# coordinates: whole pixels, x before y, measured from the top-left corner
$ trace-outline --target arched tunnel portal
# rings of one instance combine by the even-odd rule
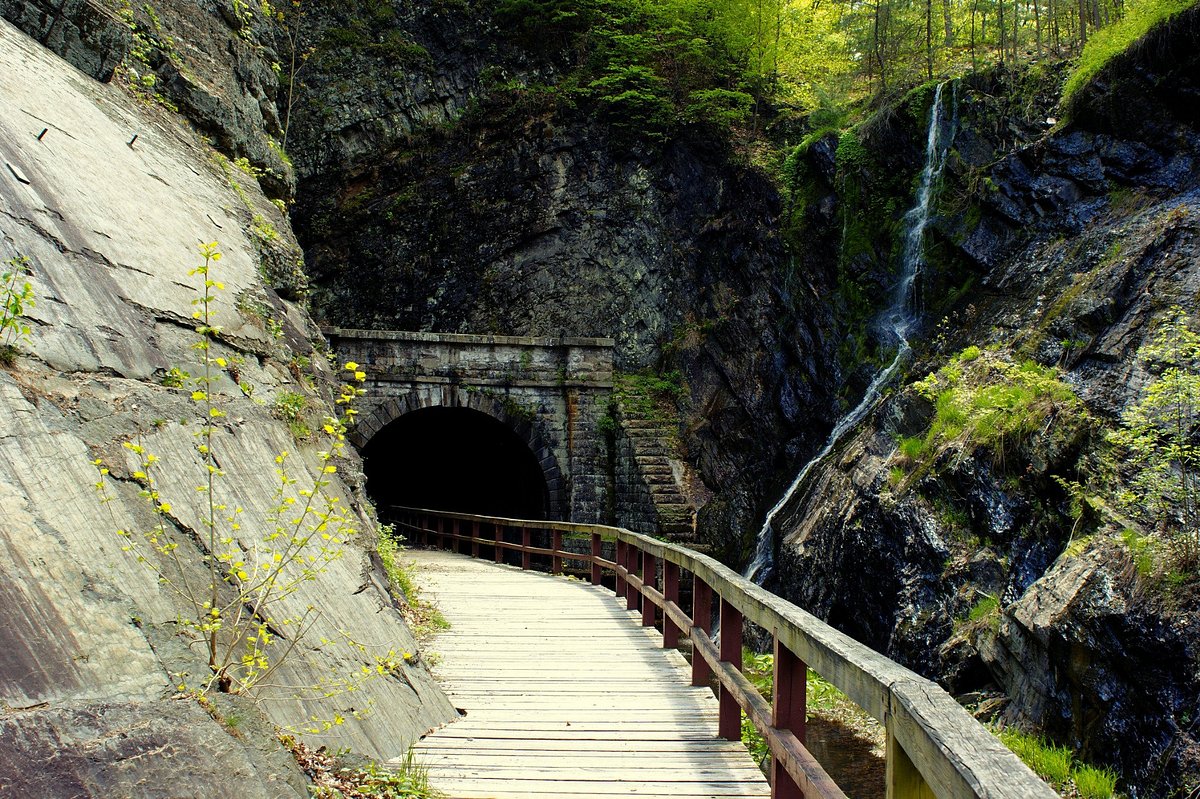
[[[536,443],[519,434],[512,425],[485,412],[462,406],[433,406],[416,409],[399,416],[381,428],[362,447],[368,492],[386,520],[389,506],[417,507],[474,514],[533,519],[559,518],[559,510],[551,502],[550,482],[560,482],[556,469],[549,475],[534,453]]]

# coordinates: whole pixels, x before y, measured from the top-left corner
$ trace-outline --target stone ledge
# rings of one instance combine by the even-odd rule
[[[595,337],[546,337],[423,332],[347,329],[332,327],[323,327],[322,332],[327,338],[438,343],[484,345],[501,345],[554,348],[573,347],[591,347],[612,349],[615,345],[615,339]]]
[[[614,385],[611,381],[601,380],[590,382],[568,380],[563,382],[557,381],[480,379],[451,377],[428,375],[411,375],[380,373],[367,370],[371,381],[384,384],[435,385],[453,385],[468,390],[472,387],[495,388],[572,389],[612,390]]]

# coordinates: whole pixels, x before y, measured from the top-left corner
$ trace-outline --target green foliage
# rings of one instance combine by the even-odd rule
[[[166,372],[161,382],[163,386],[171,388],[182,388],[186,386],[191,377],[189,373],[177,367],[171,367]]]
[[[741,714],[741,739],[743,744],[749,751],[755,762],[759,764],[760,768],[764,767],[769,756],[769,748],[765,737],[753,724],[743,710]]]
[[[1113,58],[1126,50],[1155,26],[1195,4],[1197,0],[1137,0],[1125,4],[1124,17],[1119,19],[1115,23],[1096,31],[1083,47],[1075,66],[1064,85],[1062,100],[1064,104],[1069,104],[1073,96],[1096,75]]]
[[[994,595],[988,594],[981,598],[969,611],[968,618],[970,622],[977,623],[988,619],[999,614],[1000,606],[999,598]]]
[[[665,95],[666,83],[648,67],[637,65],[609,67],[603,75],[588,84],[588,88],[602,110],[602,115],[616,127],[653,135],[663,132],[672,122],[673,109],[669,99]]]
[[[414,751],[410,748],[401,762],[384,767],[370,761],[366,766],[346,767],[341,764],[339,756],[322,747],[314,750],[290,735],[280,735],[280,741],[291,753],[311,782],[310,790],[314,799],[440,799],[443,795],[430,786],[427,768],[416,761]]]
[[[628,415],[665,425],[673,424],[678,418],[678,403],[686,395],[681,372],[674,370],[659,374],[648,371],[637,373],[614,373],[614,393]]]
[[[753,96],[744,92],[717,88],[693,91],[689,95],[687,104],[684,110],[684,116],[688,121],[709,122],[725,128],[743,124],[748,120],[754,100]]]
[[[184,381],[200,419],[195,436],[195,451],[201,465],[199,482],[184,502],[198,495],[203,558],[200,580],[190,560],[180,551],[175,510],[163,491],[172,488],[160,482],[161,460],[139,440],[124,442],[131,476],[155,521],[146,531],[118,529],[124,551],[144,566],[187,609],[176,619],[180,631],[206,652],[208,673],[191,686],[187,674],[180,675],[179,691],[248,693],[265,684],[320,619],[320,610],[312,604],[298,610],[284,602],[343,556],[345,544],[357,533],[356,516],[329,487],[344,448],[346,426],[355,414],[352,404],[363,391],[356,386],[366,378],[353,362],[345,365],[351,380],[343,385],[336,403],[344,410],[340,418],[326,417],[322,427],[327,448],[318,454],[318,474],[293,474],[287,451],[276,455],[275,492],[261,527],[244,529],[247,519],[244,508],[228,504],[217,434],[227,414],[217,387],[219,375],[230,363],[213,349],[221,330],[212,323],[212,303],[223,285],[212,277],[211,268],[222,257],[214,243],[201,246],[202,264],[188,273],[202,280],[202,294],[194,301],[197,338],[192,345],[203,364],[203,372]],[[377,656],[343,633],[347,643],[374,662],[358,673],[326,679],[302,689],[320,697],[355,688],[365,679],[396,672],[403,657],[392,650]],[[93,462],[100,476],[94,486],[105,505],[114,498],[109,494],[110,470],[99,458]],[[323,720],[309,719],[306,730],[318,732],[346,722],[343,716]]]
[[[962,458],[980,447],[989,450],[998,465],[1003,465],[1006,457],[1034,435],[1057,435],[1072,438],[1084,429],[1087,419],[1085,407],[1069,386],[1060,380],[1057,370],[1028,361],[1014,363],[998,352],[969,347],[935,373],[913,384],[917,391],[935,405],[935,417],[924,437],[921,453],[926,464],[947,448],[956,447]]]
[[[1135,568],[1139,576],[1146,578],[1151,576],[1155,568],[1155,539],[1149,536],[1143,536],[1132,530],[1124,530],[1121,535],[1122,542],[1132,558]]]
[[[1149,342],[1139,352],[1139,359],[1156,375],[1142,390],[1139,400],[1123,413],[1122,427],[1109,436],[1118,457],[1130,476],[1128,485],[1119,492],[1118,501],[1132,515],[1154,526],[1172,542],[1179,566],[1193,569],[1200,561],[1200,490],[1196,487],[1200,465],[1200,335],[1191,329],[1192,320],[1180,306],[1174,306]]]
[[[1107,768],[1098,768],[1088,765],[1081,765],[1074,770],[1072,777],[1079,795],[1083,799],[1110,799],[1116,792],[1117,773]]]
[[[1014,728],[1005,728],[998,733],[1001,741],[1028,765],[1035,773],[1055,785],[1063,785],[1070,779],[1072,756],[1069,749],[1052,744],[1041,738],[1024,733]]]
[[[31,283],[27,278],[32,274],[27,256],[16,256],[5,261],[3,270],[0,274],[0,364],[8,366],[14,362],[19,342],[30,340],[31,328],[24,322],[27,310],[37,305]]]
[[[286,423],[292,435],[298,442],[310,437],[313,432],[308,419],[309,403],[308,397],[301,393],[285,390],[277,395],[272,407],[275,416]]]
[[[996,732],[1001,741],[1036,773],[1065,795],[1075,794],[1086,799],[1110,799],[1115,793],[1117,776],[1110,769],[1102,769],[1077,761],[1068,748],[1055,745],[1043,738],[1025,733],[1013,727],[1004,727]]]
[[[450,624],[436,607],[423,599],[416,579],[417,563],[403,558],[405,547],[397,542],[394,526],[385,524],[378,530],[377,551],[388,578],[390,592],[405,605],[405,619],[410,628],[420,640],[441,630],[449,629]]]
[[[919,436],[902,437],[898,445],[898,449],[902,456],[911,460],[917,460],[924,454],[925,448],[925,439]]]

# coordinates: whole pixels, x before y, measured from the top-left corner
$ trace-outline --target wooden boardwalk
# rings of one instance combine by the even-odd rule
[[[589,584],[513,568],[437,550],[413,550],[406,553],[420,564],[420,585],[453,626],[433,640],[430,648],[442,656],[434,672],[464,717],[424,738],[416,747],[416,760],[428,767],[432,784],[453,799],[569,797],[765,797],[771,794],[765,779],[742,744],[717,738],[717,703],[710,689],[691,687],[686,661],[677,651],[663,651],[660,636],[640,626],[640,616],[628,612],[611,592]]]

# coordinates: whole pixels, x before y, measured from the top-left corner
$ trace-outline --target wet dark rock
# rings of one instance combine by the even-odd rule
[[[1027,721],[1080,749],[1085,758],[1116,765],[1141,795],[1161,795],[1188,770],[1200,747],[1189,721],[1195,715],[1200,688],[1197,681],[1194,621],[1172,624],[1139,585],[1137,574],[1124,552],[1100,543],[1075,556],[1063,556],[1020,600],[1005,610],[997,636],[981,643],[981,655],[1013,700],[1006,712],[1008,721]]]

